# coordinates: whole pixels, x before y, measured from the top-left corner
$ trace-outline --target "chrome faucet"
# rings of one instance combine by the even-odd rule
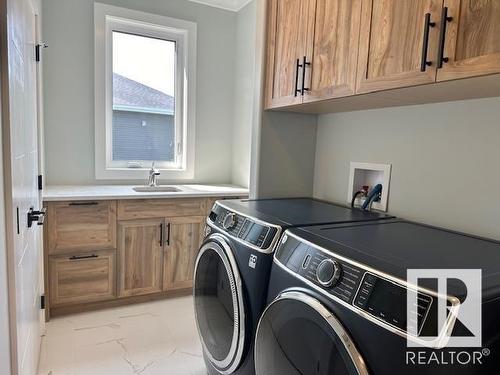
[[[153,162],[150,170],[149,171],[148,186],[151,187],[157,187],[158,185],[157,179],[160,174],[160,171],[154,167],[154,164],[156,163]]]

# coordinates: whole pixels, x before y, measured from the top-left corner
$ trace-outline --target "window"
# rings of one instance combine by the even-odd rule
[[[181,116],[176,116],[175,105],[175,80],[176,74],[175,70],[176,41],[166,40],[113,31],[112,36],[113,79],[112,84],[112,141],[111,160],[113,165],[126,167],[129,163],[137,163],[154,162],[175,167],[179,165],[181,155],[180,151],[182,129],[181,122]]]
[[[96,30],[95,61],[96,179],[144,179],[153,162],[160,169],[162,178],[185,179],[194,178],[194,65],[196,24],[188,22],[101,4],[95,3],[95,24]]]

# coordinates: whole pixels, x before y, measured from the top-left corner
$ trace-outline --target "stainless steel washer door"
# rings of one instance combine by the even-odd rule
[[[242,282],[234,256],[229,246],[222,236],[215,234],[210,237],[200,250],[196,261],[194,281],[194,301],[197,326],[204,352],[214,367],[222,374],[230,374],[235,371],[241,362],[245,338],[245,314],[242,290]]]
[[[284,292],[270,304],[262,316],[257,330],[255,346],[255,359],[256,375],[367,375],[368,371],[365,363],[348,334],[336,317],[323,306],[318,300],[301,292]]]

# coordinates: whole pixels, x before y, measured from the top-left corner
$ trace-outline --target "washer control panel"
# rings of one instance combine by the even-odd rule
[[[341,275],[342,269],[340,264],[338,261],[330,259],[324,259],[318,266],[316,270],[316,277],[318,282],[325,287],[331,287],[335,285],[339,280]]]
[[[231,211],[221,206],[216,203],[209,215],[208,219],[211,224],[224,231],[228,234],[242,241],[261,249],[267,249],[272,243],[274,238],[277,234],[277,229],[268,225],[263,224],[253,219]]]
[[[339,259],[333,255],[322,251],[285,234],[282,238],[278,249],[275,256],[278,261],[287,268],[300,276],[332,296],[339,298],[345,302],[351,304],[361,281],[363,274],[363,270],[349,263]]]
[[[275,254],[275,260],[294,274],[323,292],[344,302],[353,308],[405,333],[407,332],[407,293],[417,293],[413,316],[417,317],[416,327],[419,335],[425,327],[427,332],[432,322],[425,326],[431,308],[435,308],[434,297],[422,292],[417,292],[376,273],[369,271],[360,264],[338,256],[333,252],[336,250],[329,251],[302,241],[298,238],[285,232]]]

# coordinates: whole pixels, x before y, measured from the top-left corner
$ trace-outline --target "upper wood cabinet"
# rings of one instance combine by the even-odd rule
[[[304,80],[302,66],[305,58],[309,63],[311,56],[305,56],[313,39],[314,27],[314,11],[316,0],[270,0],[268,12],[267,64],[266,83],[266,107],[269,108],[286,106],[301,103],[303,99],[299,91]]]
[[[442,81],[496,73],[500,73],[500,0],[445,0],[440,24],[443,34],[442,42],[443,46],[442,63],[442,68],[438,69],[437,81]]]
[[[306,56],[311,57],[310,69],[306,69],[306,85],[309,90],[305,92],[304,102],[347,96],[355,94],[356,78],[356,67],[358,56],[358,52],[361,6],[361,0],[316,0],[314,42],[308,45]]]
[[[192,287],[194,274],[194,267],[197,255],[201,244],[203,240],[203,234],[205,219],[204,215],[197,217],[185,217],[171,218],[167,219],[167,232],[165,248],[163,279],[163,290],[182,289]]]
[[[442,0],[363,0],[361,23],[357,94],[435,82],[437,52],[439,36],[439,31],[437,26],[441,11]]]
[[[48,202],[47,207],[48,228],[47,237],[49,254],[56,254],[72,252],[77,252],[89,250],[112,249],[116,247],[116,201],[77,201],[75,202]]]
[[[265,92],[265,105],[267,109],[287,107],[291,110],[309,113],[320,113],[371,108],[387,106],[462,99],[478,96],[478,90],[484,90],[486,96],[493,96],[494,85],[486,86],[482,80],[461,86],[440,85],[441,90],[422,92],[431,89],[436,82],[500,73],[500,1],[494,0],[269,0],[268,19],[267,64]],[[430,86],[413,90],[407,88],[422,85]],[[400,88],[397,92],[376,93]]]
[[[163,247],[165,232],[165,219],[143,219],[141,220],[122,221],[118,222],[118,274],[119,296],[123,297],[158,292],[162,290],[162,281]]]

